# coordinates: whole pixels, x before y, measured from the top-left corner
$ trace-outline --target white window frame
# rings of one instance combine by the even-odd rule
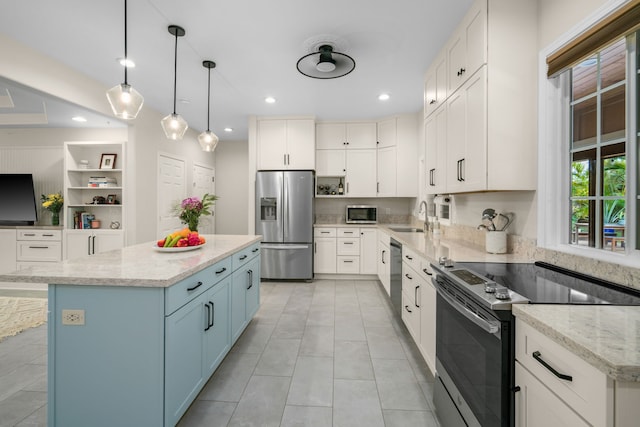
[[[628,266],[637,267],[640,263],[640,251],[636,249],[636,233],[639,223],[636,208],[636,179],[627,179],[627,193],[626,216],[635,220],[634,229],[626,234],[626,252],[617,252],[569,244],[569,207],[570,180],[569,141],[570,130],[569,87],[569,73],[565,72],[552,79],[547,78],[547,56],[558,49],[626,3],[626,0],[613,0],[608,2],[588,17],[548,46],[540,51],[538,63],[538,151],[537,234],[539,247],[565,253]],[[626,152],[627,158],[627,173],[629,177],[636,177],[639,172],[637,168],[637,147],[638,135],[636,119],[636,106],[627,96],[627,135],[634,135],[627,140]],[[628,90],[637,93],[635,55],[628,55],[633,72],[628,74]]]

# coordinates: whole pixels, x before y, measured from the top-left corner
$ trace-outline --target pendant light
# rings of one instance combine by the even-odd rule
[[[115,116],[119,118],[128,120],[135,119],[143,104],[144,100],[141,94],[128,84],[127,77],[127,64],[124,67],[124,83],[118,85],[108,90],[106,95]],[[124,55],[125,65],[127,58],[127,0],[124,0]]]
[[[201,133],[198,137],[198,141],[203,151],[208,152],[213,152],[218,144],[219,140],[218,136],[210,130],[210,100],[211,90],[210,88],[211,84],[210,80],[211,76],[211,69],[217,67],[214,61],[206,60],[201,64],[208,69],[208,93],[207,116],[207,130]]]
[[[169,33],[175,36],[174,76],[174,90],[173,113],[165,117],[160,121],[167,138],[174,140],[181,140],[188,129],[188,124],[181,116],[176,113],[176,97],[177,75],[177,49],[178,37],[181,37],[185,35],[185,31],[182,27],[175,25],[170,25],[168,28]]]

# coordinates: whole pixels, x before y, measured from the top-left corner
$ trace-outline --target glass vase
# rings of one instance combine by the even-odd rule
[[[58,226],[60,223],[60,213],[58,212],[52,212],[52,216],[51,223],[52,221],[52,226]]]
[[[198,231],[199,218],[193,218],[187,224],[190,231],[194,232]]]

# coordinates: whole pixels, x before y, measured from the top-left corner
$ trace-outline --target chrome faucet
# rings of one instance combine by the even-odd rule
[[[428,207],[427,206],[427,202],[423,200],[420,204],[419,209],[419,213],[422,212],[423,205],[424,205],[424,209],[425,215],[423,226],[423,232],[427,233],[429,230],[428,216],[427,211]]]

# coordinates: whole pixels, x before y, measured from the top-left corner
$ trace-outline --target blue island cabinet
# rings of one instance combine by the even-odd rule
[[[248,256],[239,264],[234,262],[234,254],[169,287],[82,285],[49,285],[49,344],[48,427],[106,427],[175,426],[229,351],[235,340],[232,336],[232,320],[236,304],[233,293],[237,276],[246,292],[242,295],[243,317],[254,315],[259,303],[259,245],[255,244],[241,251]],[[62,310],[84,310],[84,325],[63,325]],[[248,269],[254,270],[251,286],[247,283]],[[248,324],[247,319],[236,333],[236,339]]]

